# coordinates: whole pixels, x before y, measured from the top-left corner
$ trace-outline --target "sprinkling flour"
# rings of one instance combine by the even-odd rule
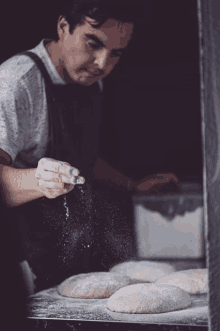
[[[90,248],[92,239],[91,237],[92,229],[92,197],[89,184],[85,187],[82,185],[76,185],[72,192],[63,196],[62,200],[63,208],[63,218],[61,230],[60,235],[60,246],[62,253],[61,253],[63,265],[69,265],[71,268],[71,262],[73,259],[73,257],[76,253],[76,248],[81,251]]]
[[[69,209],[67,204],[66,195],[64,195],[64,205],[66,212],[66,221],[68,221],[69,215]]]

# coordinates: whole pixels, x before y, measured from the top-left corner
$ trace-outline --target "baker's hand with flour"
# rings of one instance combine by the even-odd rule
[[[59,161],[49,158],[43,158],[38,162],[38,166],[36,171],[35,176],[38,180],[36,190],[43,193],[47,198],[52,199],[64,194],[69,193],[73,189],[76,184],[84,184],[85,180],[84,177],[79,176],[79,170],[73,167],[69,164],[65,162]]]

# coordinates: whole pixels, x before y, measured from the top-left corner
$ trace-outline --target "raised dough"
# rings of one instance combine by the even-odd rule
[[[119,289],[124,286],[130,285],[133,282],[129,278],[123,275],[120,275],[108,272],[92,272],[94,273],[89,273],[76,275],[71,277],[67,279],[58,286],[58,293],[63,296],[77,298],[92,299],[109,298],[113,293]]]
[[[160,262],[146,261],[130,261],[128,262],[124,262],[117,265],[110,269],[110,272],[114,272],[116,273],[123,274],[134,280],[146,282],[150,282],[151,283],[156,281],[157,279],[174,272],[177,270],[174,267],[167,263]]]
[[[148,314],[163,313],[181,309],[191,306],[191,302],[190,295],[183,290],[174,286],[168,285],[144,284],[137,284],[128,286],[122,288],[116,292],[108,299],[107,304],[107,308],[112,311],[116,312],[125,313],[141,313]]]
[[[176,286],[182,289],[191,294],[201,294],[208,293],[208,269],[188,269],[190,270],[185,270],[176,272],[169,275],[161,278],[156,281],[155,284],[167,284]]]

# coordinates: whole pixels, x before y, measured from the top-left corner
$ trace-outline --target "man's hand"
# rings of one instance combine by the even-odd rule
[[[158,192],[159,190],[159,188],[168,183],[172,181],[175,182],[176,185],[179,186],[179,179],[172,173],[165,173],[163,174],[159,174],[151,175],[143,179],[138,183],[136,183],[135,188],[136,192],[139,193],[147,193],[151,191],[153,188],[156,192],[158,188]]]
[[[73,189],[76,184],[82,184],[86,181],[84,178],[79,176],[79,170],[71,166],[67,163],[48,158],[43,158],[38,162],[38,166],[35,175],[38,180],[36,190],[43,193],[47,198],[52,199],[69,192]]]
[[[168,193],[170,189],[175,189],[181,192],[181,188],[179,179],[172,173],[165,173],[163,174],[157,174],[149,176],[141,181],[135,185],[135,189],[138,194],[147,194]],[[174,201],[164,201],[166,202],[161,201],[148,203],[145,207],[153,211],[159,212],[165,218],[170,221],[174,219],[176,215],[184,215],[184,210],[180,204],[179,206],[179,202],[174,199]],[[170,187],[166,184],[171,184]],[[164,191],[162,190],[164,186]],[[174,184],[173,186],[172,188],[172,184]],[[182,202],[182,200],[179,201]]]

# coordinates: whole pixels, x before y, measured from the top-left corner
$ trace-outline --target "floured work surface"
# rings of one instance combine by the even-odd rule
[[[128,314],[111,312],[107,307],[107,299],[79,299],[63,297],[58,294],[56,286],[55,288],[48,289],[31,296],[28,300],[28,317],[38,319],[50,319],[67,320],[90,321],[117,322],[149,324],[162,324],[181,325],[208,326],[208,297],[206,294],[200,295],[191,295],[192,303],[191,307],[184,309],[166,313],[154,314]]]

